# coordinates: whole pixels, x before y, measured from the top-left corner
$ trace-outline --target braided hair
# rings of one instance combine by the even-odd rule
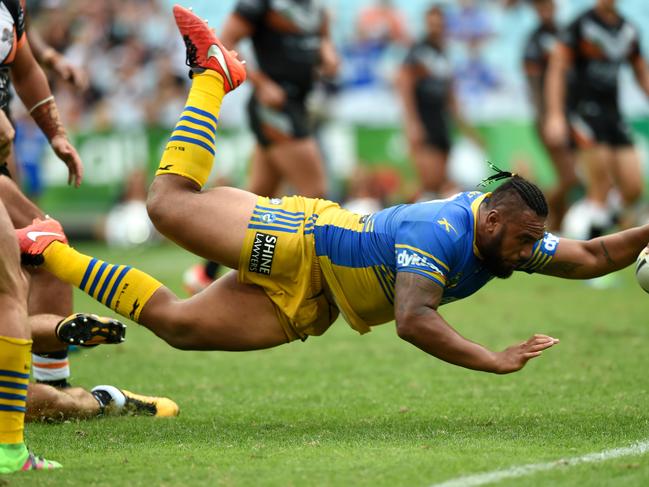
[[[490,200],[491,206],[496,206],[514,195],[518,197],[522,202],[539,216],[545,218],[548,214],[548,207],[546,199],[543,193],[535,184],[516,174],[508,171],[503,171],[488,161],[489,167],[497,173],[483,180],[479,185],[483,187],[488,185],[493,182],[504,179],[509,179],[492,192]]]

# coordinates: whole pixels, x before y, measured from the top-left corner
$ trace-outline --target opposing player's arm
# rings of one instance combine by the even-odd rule
[[[520,370],[530,359],[538,356],[546,349],[559,342],[555,339],[544,335],[536,335],[524,342],[508,348],[501,352],[493,352],[463,337],[447,323],[437,310],[443,294],[443,288],[435,282],[419,274],[408,272],[398,272],[395,287],[395,313],[398,336],[433,356],[452,364],[475,370],[503,374]]]
[[[632,58],[631,63],[635,77],[639,85],[646,95],[649,97],[649,67],[646,61],[641,55],[637,55]]]
[[[227,18],[220,35],[220,39],[225,46],[230,49],[235,49],[238,43],[242,40],[250,37],[254,34],[255,28],[255,24],[241,14],[234,12]]]
[[[233,13],[227,18],[220,37],[224,45],[230,49],[235,49],[239,42],[254,35],[257,23],[261,22],[266,11],[266,4],[260,0],[255,2],[240,2]],[[254,63],[248,61],[246,65],[247,80],[255,87],[256,97],[262,104],[278,109],[284,105],[287,95],[281,87],[259,69],[255,68]]]
[[[331,36],[330,22],[329,13],[325,11],[323,14],[323,19],[321,31],[320,56],[320,69],[323,76],[332,78],[337,75],[340,64],[340,60]]]
[[[414,146],[422,143],[425,137],[425,133],[416,107],[415,94],[415,85],[418,78],[417,69],[414,58],[414,51],[412,48],[403,64],[398,69],[395,81],[397,92],[401,100],[404,117],[406,135],[410,144]]]
[[[566,97],[566,75],[572,64],[573,60],[572,49],[565,43],[559,41],[551,52],[546,75],[544,94],[548,116],[563,116]]]
[[[78,154],[69,141],[61,120],[45,74],[34,58],[28,42],[23,42],[18,48],[11,69],[11,74],[17,94],[36,123],[48,139],[52,148],[59,158],[67,165],[69,172],[68,182],[80,186],[83,174],[83,166]]]
[[[463,113],[457,96],[455,84],[453,82],[448,94],[448,104],[450,112],[457,127],[462,133],[465,136],[472,140],[481,147],[485,147],[485,141],[477,130],[466,118]]]
[[[625,268],[634,262],[642,249],[646,246],[649,239],[649,225],[645,225],[586,241],[562,239],[558,242],[557,248],[551,261],[536,272],[557,277],[575,279],[588,279],[604,275]]]

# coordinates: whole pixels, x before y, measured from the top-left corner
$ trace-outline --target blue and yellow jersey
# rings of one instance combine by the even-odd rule
[[[446,199],[392,207],[370,215],[362,216],[336,208],[321,213],[314,227],[315,249],[324,275],[340,310],[353,328],[362,333],[369,331],[370,326],[394,320],[394,291],[397,272],[412,272],[431,280],[443,288],[442,305],[463,298],[476,292],[494,277],[482,264],[475,242],[476,215],[479,205],[489,194],[475,191],[462,193]],[[536,243],[530,260],[519,269],[529,272],[538,271],[550,262],[557,248],[558,238],[547,232],[544,239]]]

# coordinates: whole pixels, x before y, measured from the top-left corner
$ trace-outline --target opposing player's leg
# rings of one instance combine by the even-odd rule
[[[569,203],[568,197],[572,189],[578,186],[579,182],[575,169],[575,151],[566,142],[558,145],[549,143],[539,126],[539,137],[546,149],[551,161],[554,166],[557,179],[556,185],[552,188],[547,197],[549,208],[548,226],[550,230],[560,230],[563,219],[568,209]]]
[[[58,280],[48,272],[35,268],[30,270],[31,274],[29,297],[29,315],[35,315],[45,313],[51,313],[66,316],[72,313],[72,287]],[[15,228],[21,228],[30,224],[34,218],[44,218],[44,213],[30,200],[22,193],[14,181],[5,176],[0,176],[0,197]]]
[[[248,186],[248,190],[253,193],[261,196],[274,197],[279,189],[282,179],[282,175],[271,162],[268,155],[267,150],[259,145],[257,145],[254,150],[251,162],[251,168]]]
[[[58,468],[60,464],[36,457],[27,450],[24,443],[24,418],[26,407],[26,396],[31,360],[31,342],[27,319],[27,304],[28,282],[20,267],[20,255],[13,227],[4,207],[0,202],[0,308],[3,312],[0,316],[0,473],[9,473],[24,470]]]
[[[44,384],[35,383],[29,385],[27,400],[26,421],[35,421],[50,420],[59,421],[67,419],[84,419],[100,415],[101,407],[97,399],[89,392],[81,388],[73,387],[63,389]]]
[[[62,345],[76,345],[91,347],[102,344],[121,344],[125,339],[126,326],[122,323],[115,319],[86,313],[75,313],[65,318],[58,315],[46,314],[30,316],[29,320],[32,336],[34,353],[46,353],[59,350]]]
[[[29,292],[28,309],[30,316],[50,313],[62,316],[66,316],[72,313],[72,286],[62,282],[50,273],[38,268],[32,268],[28,270],[31,275]],[[17,185],[12,179],[5,175],[0,177],[0,198],[4,203],[15,229],[26,226],[35,218],[44,218],[44,213],[22,193]],[[39,381],[50,382],[55,385],[65,384],[70,375],[67,359],[67,347],[60,343],[57,348],[51,349],[40,357],[37,351],[33,357],[33,370],[34,378]]]
[[[26,421],[32,421],[53,420],[58,421],[70,419],[84,419],[104,415],[133,415],[167,417],[177,416],[179,412],[178,405],[170,399],[162,397],[147,396],[136,394],[108,385],[96,386],[91,392],[81,388],[69,388],[61,389],[43,384],[30,384],[27,397],[27,404]]]
[[[590,234],[587,238],[597,237],[606,231],[611,222],[611,216],[607,204],[608,194],[612,186],[611,167],[613,160],[613,153],[607,145],[601,144],[595,144],[581,150],[579,161],[583,163],[586,175],[586,196],[591,206],[591,230]]]
[[[265,149],[268,161],[282,177],[286,181],[294,188],[297,194],[308,197],[319,198],[325,198],[327,190],[326,176],[321,155],[313,136],[304,138],[292,139],[275,144]]]
[[[642,196],[644,180],[639,155],[633,146],[629,145],[613,149],[613,177],[622,199],[623,208],[620,217],[620,224],[624,229],[638,224],[638,216],[639,210],[638,205]]]
[[[412,148],[411,154],[421,183],[423,192],[436,197],[445,197],[457,192],[457,187],[448,179],[448,152],[427,144],[421,144]]]

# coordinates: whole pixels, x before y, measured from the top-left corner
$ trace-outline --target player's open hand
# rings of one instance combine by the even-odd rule
[[[51,64],[51,68],[60,78],[69,83],[74,87],[84,92],[88,87],[89,82],[87,72],[82,68],[78,67],[71,63],[64,57],[59,55]]]
[[[76,150],[67,138],[66,136],[61,134],[62,135],[56,135],[51,141],[51,146],[58,158],[64,162],[68,168],[69,171],[68,184],[74,183],[75,187],[79,187],[83,177],[83,166],[80,158]]]
[[[261,104],[274,109],[281,109],[284,105],[286,101],[286,93],[280,85],[269,79],[265,79],[263,82],[257,83],[255,95]]]
[[[566,118],[563,114],[556,114],[558,115],[549,114],[544,124],[544,136],[548,144],[551,146],[559,147],[565,144],[568,138],[568,126]]]
[[[559,343],[559,340],[549,336],[540,334],[536,334],[528,340],[519,344],[512,346],[497,354],[497,368],[496,373],[505,374],[517,371],[523,368],[530,359],[540,356],[543,351]]]

